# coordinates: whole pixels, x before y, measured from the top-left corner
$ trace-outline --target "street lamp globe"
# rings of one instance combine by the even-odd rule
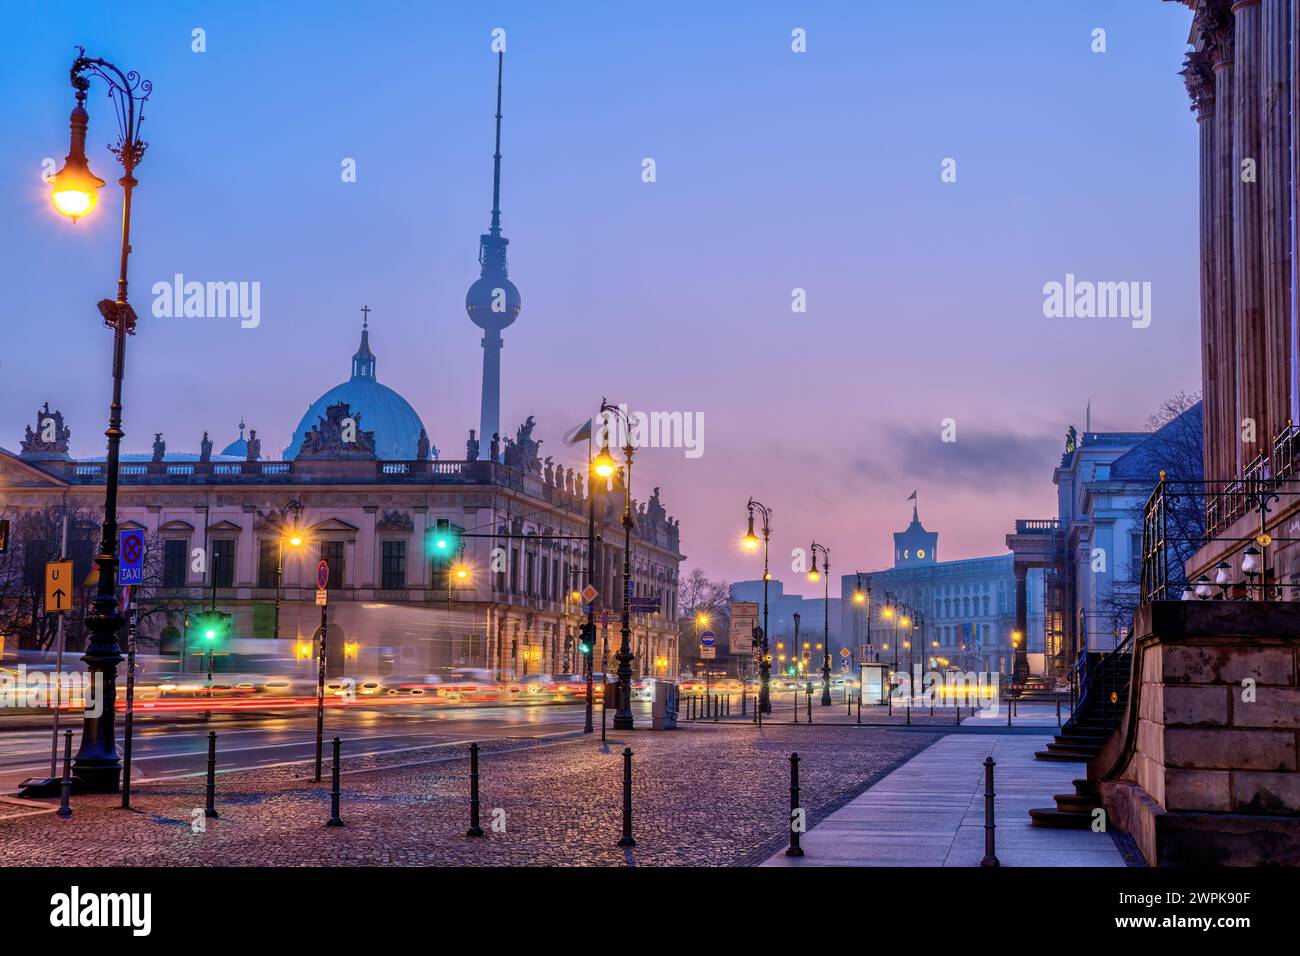
[[[617,469],[617,464],[614,460],[611,454],[607,443],[603,443],[593,463],[593,467],[596,474],[601,477],[606,478],[610,477]]]
[[[106,184],[90,171],[85,153],[85,142],[88,123],[88,114],[81,102],[84,98],[84,93],[79,91],[77,104],[71,114],[71,138],[70,149],[63,166],[51,179],[51,199],[56,210],[74,221],[93,210],[97,202],[98,190]]]

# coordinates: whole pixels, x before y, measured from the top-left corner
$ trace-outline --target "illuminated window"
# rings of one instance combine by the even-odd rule
[[[918,549],[917,554],[917,559],[924,559],[925,555],[924,549]]]

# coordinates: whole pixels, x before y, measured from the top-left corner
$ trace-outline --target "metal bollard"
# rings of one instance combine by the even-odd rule
[[[65,818],[72,816],[72,812],[69,802],[72,781],[71,770],[72,731],[68,729],[65,733],[65,742],[60,807],[56,814],[60,817]]]
[[[807,693],[807,721],[810,725],[812,722],[812,693]]]
[[[794,690],[794,723],[799,723],[799,714],[798,699],[799,691],[797,687]]]
[[[798,771],[800,759],[797,752],[790,755],[790,804],[789,827],[789,845],[784,855],[792,857],[804,857],[804,852],[800,845],[800,832],[795,826],[799,804],[799,780]]]
[[[1012,727],[1012,717],[1013,701],[1009,698],[1006,702],[1007,718],[1007,726]]]
[[[857,699],[856,718],[857,724],[861,725],[862,692],[860,688],[857,693]]]
[[[760,695],[755,695],[755,712],[758,726],[761,730],[763,716],[760,704]]]
[[[470,826],[466,833],[466,837],[483,837],[484,833],[480,824],[479,756],[479,745],[475,742],[470,744]]]
[[[208,736],[207,780],[206,785],[206,802],[204,814],[205,818],[214,819],[220,817],[215,808],[215,783],[216,761],[216,731],[211,731]]]
[[[720,714],[720,695],[714,695],[713,700],[713,721],[718,722]]]
[[[1056,700],[1056,716],[1058,727],[1059,729],[1061,726],[1061,709],[1059,696]]]
[[[911,709],[912,699],[909,686],[909,693],[906,699],[906,724],[911,725]]]
[[[1001,866],[995,854],[995,842],[994,771],[995,763],[990,755],[984,762],[985,774],[985,854],[980,863],[981,867],[996,867]]]
[[[623,752],[624,762],[623,797],[623,833],[617,845],[624,847],[633,847],[637,845],[632,833],[632,761],[633,751],[626,747]]]
[[[326,825],[332,827],[340,827],[345,825],[340,817],[340,800],[341,796],[340,787],[340,737],[333,737],[332,748],[331,816]]]

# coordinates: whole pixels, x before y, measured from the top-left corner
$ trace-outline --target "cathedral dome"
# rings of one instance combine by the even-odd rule
[[[412,407],[400,394],[378,382],[375,374],[376,360],[369,346],[368,327],[363,326],[361,345],[352,360],[352,374],[349,380],[330,389],[311,404],[295,429],[291,443],[284,451],[284,460],[296,459],[309,430],[326,416],[327,407],[342,402],[347,403],[352,413],[358,415],[359,430],[375,432],[375,451],[379,460],[413,460],[417,458],[423,423]]]
[[[239,438],[227,445],[220,453],[220,457],[228,457],[237,458],[242,460],[246,458],[248,450],[248,443],[244,433],[245,424],[242,420],[239,424]]]

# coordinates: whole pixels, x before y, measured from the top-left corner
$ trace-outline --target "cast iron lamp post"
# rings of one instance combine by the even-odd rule
[[[292,510],[295,516],[294,530],[288,541],[295,548],[301,545],[303,541],[298,528],[298,523],[303,507],[302,501],[295,497],[288,502],[280,511],[280,533],[278,537],[277,552],[277,563],[276,592],[274,614],[273,639],[279,639],[280,615],[285,535],[284,520],[287,513]]]
[[[623,587],[620,646],[614,657],[617,661],[618,699],[613,723],[616,730],[630,730],[634,728],[634,720],[630,705],[631,701],[632,655],[630,644],[631,633],[630,620],[630,594],[631,586],[630,537],[633,524],[630,485],[634,449],[631,423],[623,410],[602,400],[601,413],[611,415],[625,426],[627,430],[624,448],[625,464],[623,475],[625,506],[623,521],[624,534]],[[610,452],[606,435],[596,461],[596,473],[604,478],[612,475],[617,466]]]
[[[816,581],[818,576],[817,565],[817,553],[821,552],[823,562],[821,572],[824,585],[824,639],[822,644],[823,654],[823,682],[821,706],[831,706],[830,675],[831,669],[829,635],[829,553],[827,548],[813,541],[810,550],[812,565],[808,575],[810,580]]]
[[[768,582],[770,577],[769,568],[770,515],[771,511],[762,503],[751,497],[748,502],[748,531],[742,541],[747,550],[756,550],[760,542],[754,532],[754,511],[758,510],[762,519],[761,531],[764,562],[763,577],[763,621],[758,641],[760,680],[759,708],[762,713],[771,713],[770,688],[770,660],[768,640]]]
[[[105,471],[105,509],[99,553],[95,557],[98,575],[96,596],[84,622],[91,634],[83,661],[104,705],[97,716],[85,716],[80,746],[73,765],[79,788],[93,792],[117,792],[122,771],[115,740],[115,710],[117,667],[122,658],[117,636],[124,623],[116,596],[117,552],[117,500],[120,441],[122,437],[122,394],[126,335],[135,333],[136,315],[128,301],[127,286],[132,191],[137,183],[133,173],[148,145],[139,137],[143,106],[153,85],[133,71],[125,73],[104,59],[86,57],[80,46],[69,75],[76,102],[71,115],[70,150],[61,169],[52,178],[51,199],[56,210],[74,221],[93,210],[103,181],[91,174],[84,150],[89,117],[84,105],[91,77],[98,77],[106,82],[117,113],[119,137],[112,149],[124,169],[119,182],[124,192],[119,274],[116,297],[98,302],[102,320],[114,333],[112,400],[106,437],[108,441]]]
[[[860,572],[855,572],[856,582],[856,587],[853,597],[854,603],[864,608],[865,626],[865,639],[864,643],[866,647],[872,647],[870,629],[872,609],[871,600],[871,577]],[[865,659],[868,654],[864,651],[858,663],[868,663]],[[863,588],[863,580],[864,576],[866,580],[865,592]]]

